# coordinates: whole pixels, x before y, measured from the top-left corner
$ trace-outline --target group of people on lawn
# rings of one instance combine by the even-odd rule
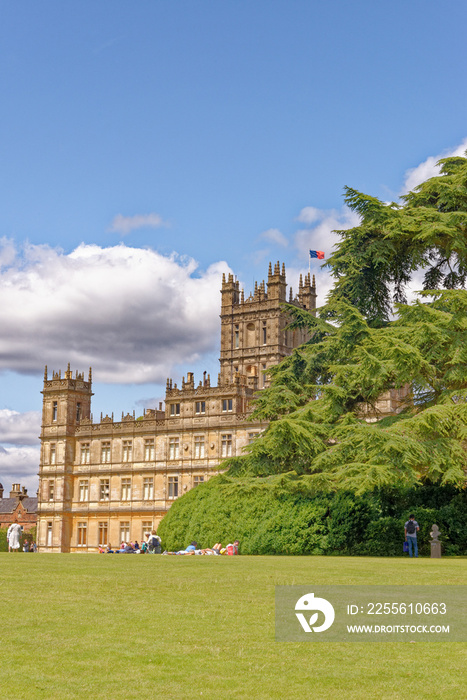
[[[99,553],[107,554],[134,553],[140,554],[149,553],[161,553],[161,540],[154,530],[147,536],[146,540],[140,545],[137,541],[133,542],[122,542],[119,549],[112,549],[110,542],[107,547],[99,546]],[[220,542],[216,543],[210,548],[199,548],[198,543],[194,540],[185,550],[173,551],[174,552],[164,551],[163,555],[238,555],[239,540],[235,540],[233,543],[229,543],[224,548]]]
[[[141,545],[137,541],[129,542],[122,541],[119,549],[112,549],[110,542],[106,547],[102,546],[99,546],[99,553],[109,554],[130,553],[144,554],[145,553],[161,553],[161,539],[157,535],[155,530],[146,536],[146,541],[143,541]]]
[[[210,548],[199,548],[197,541],[192,541],[185,550],[173,551],[172,552],[166,551],[163,552],[164,555],[224,555],[222,554],[231,555],[238,555],[239,541],[235,540],[233,543],[229,543],[223,548],[221,543],[217,543]]]

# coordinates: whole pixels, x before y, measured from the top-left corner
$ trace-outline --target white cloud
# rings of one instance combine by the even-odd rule
[[[302,223],[311,224],[321,219],[325,214],[324,210],[319,209],[314,207],[309,206],[301,209],[301,210],[296,220]]]
[[[442,158],[454,156],[464,156],[467,149],[467,137],[461,144],[452,150],[446,151],[438,155],[429,157],[416,167],[406,171],[404,183],[401,194],[407,193],[428,179],[439,175],[440,171],[437,162]]]
[[[16,445],[37,445],[41,427],[41,414],[37,411],[33,411],[22,413],[8,409],[0,409],[0,443],[10,443]]]
[[[168,223],[164,221],[160,215],[156,213],[144,214],[146,215],[139,214],[132,216],[124,216],[120,214],[114,217],[108,230],[111,232],[115,232],[119,233],[123,236],[128,234],[135,229],[146,228],[154,228],[167,227]]]
[[[261,234],[260,238],[264,239],[281,246],[286,247],[288,244],[288,239],[283,235],[279,229],[275,228],[270,228]]]
[[[3,236],[0,240],[0,269],[11,265],[14,260],[16,256],[16,252],[14,244],[11,240]]]
[[[131,248],[122,244],[108,248],[83,244],[69,254],[46,246],[29,246],[19,253],[0,274],[0,369],[29,373],[41,372],[46,363],[50,369],[64,369],[69,361],[74,369],[85,372],[92,365],[96,381],[127,383],[164,382],[174,365],[195,362],[201,354],[214,351],[218,344],[221,273],[230,271],[225,262],[217,262],[204,271],[198,271],[196,261],[175,256],[165,257],[150,249]]]
[[[3,448],[0,445],[0,480],[4,488],[4,497],[8,497],[12,483],[19,483],[27,488],[29,496],[36,496],[38,485],[38,478],[40,451],[40,447],[19,447]]]
[[[330,256],[336,243],[341,239],[334,231],[347,229],[358,225],[360,220],[360,216],[345,206],[340,210],[318,210],[308,206],[305,210],[312,209],[316,212],[313,220],[316,224],[305,229],[298,230],[295,235],[295,245],[301,255],[308,259],[309,250],[320,250],[325,252],[326,259]],[[320,266],[323,261],[319,261]]]

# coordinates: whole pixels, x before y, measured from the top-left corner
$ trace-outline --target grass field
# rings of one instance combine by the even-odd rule
[[[300,584],[448,584],[466,584],[467,559],[409,559],[305,557],[194,557],[16,554],[0,554],[2,582],[0,605],[3,632],[0,696],[3,700],[150,700],[154,698],[263,699],[352,699],[425,700],[466,698],[467,644],[458,643],[276,643],[274,636],[274,586]]]

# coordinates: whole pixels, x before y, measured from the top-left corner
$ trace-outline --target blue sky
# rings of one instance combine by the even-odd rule
[[[434,173],[437,157],[467,148],[466,43],[467,8],[464,2],[326,2],[303,0],[212,2],[46,1],[24,1],[0,6],[0,328],[0,473],[6,486],[14,473],[33,489],[43,367],[86,370],[92,363],[95,381],[94,416],[152,405],[163,397],[165,378],[208,369],[216,378],[219,337],[219,284],[222,271],[234,271],[247,292],[266,275],[269,260],[285,261],[292,285],[308,267],[307,250],[311,247],[330,252],[337,238],[330,231],[357,223],[342,205],[345,184],[387,200],[396,199],[405,188]],[[328,274],[315,265],[321,302],[331,283]]]

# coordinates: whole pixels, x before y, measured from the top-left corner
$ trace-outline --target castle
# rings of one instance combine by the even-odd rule
[[[220,368],[217,385],[213,387],[208,374],[196,385],[193,373],[189,373],[180,386],[167,379],[165,405],[144,412],[144,416],[122,415],[120,421],[106,415],[94,423],[91,412],[92,370],[86,380],[83,372],[73,375],[69,365],[62,377],[61,371],[44,374],[38,502],[37,543],[41,552],[65,552],[98,551],[98,547],[130,540],[142,540],[160,521],[176,498],[218,473],[223,459],[238,455],[266,427],[266,423],[251,419],[251,402],[255,393],[268,385],[267,371],[309,338],[306,330],[287,330],[289,319],[281,307],[285,302],[312,311],[316,308],[315,276],[301,276],[297,296],[290,287],[288,299],[285,266],[277,262],[273,269],[270,262],[267,282],[255,283],[255,291],[246,298],[233,275],[223,276],[221,292],[221,335]]]

